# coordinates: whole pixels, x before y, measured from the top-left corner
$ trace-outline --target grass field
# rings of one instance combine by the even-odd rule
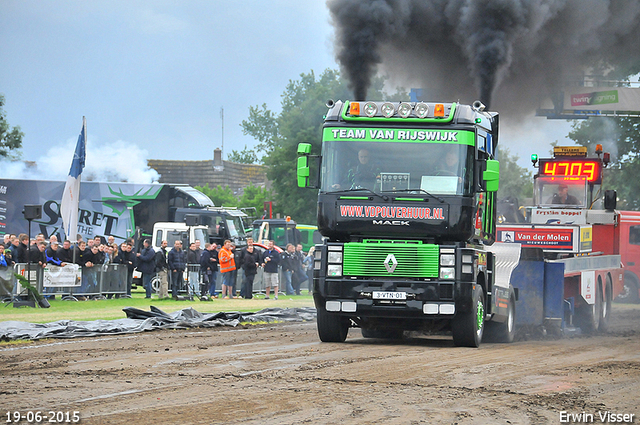
[[[210,313],[238,311],[247,312],[253,312],[270,307],[288,308],[299,307],[314,307],[312,295],[288,296],[280,294],[278,300],[271,299],[265,300],[260,296],[250,300],[240,299],[216,299],[206,302],[197,300],[191,301],[177,301],[170,299],[159,300],[155,296],[151,299],[145,299],[143,290],[133,291],[131,299],[120,299],[75,301],[49,300],[51,307],[46,309],[25,307],[15,308],[9,304],[0,305],[0,321],[20,321],[32,323],[46,323],[61,320],[87,321],[96,320],[109,320],[126,318],[126,314],[121,310],[126,307],[133,307],[147,311],[152,305],[168,313],[190,307],[202,313]]]

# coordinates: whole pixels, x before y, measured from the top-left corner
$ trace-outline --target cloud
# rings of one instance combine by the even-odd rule
[[[134,144],[120,140],[113,143],[99,143],[90,139],[87,143],[86,163],[82,176],[83,181],[121,181],[140,184],[157,182],[160,176],[157,172],[147,166],[148,152]],[[20,161],[2,161],[3,178],[54,180],[66,180],[70,167],[77,140],[69,139],[64,145],[52,147],[33,164]]]

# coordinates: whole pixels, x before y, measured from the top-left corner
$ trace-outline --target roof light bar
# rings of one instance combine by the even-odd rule
[[[389,118],[391,118],[395,113],[395,108],[393,104],[389,102],[385,102],[381,107],[381,111],[384,117]]]
[[[407,103],[408,102],[404,102],[399,105],[398,110],[398,114],[403,118],[408,118],[411,113],[413,108],[412,108],[411,104]]]

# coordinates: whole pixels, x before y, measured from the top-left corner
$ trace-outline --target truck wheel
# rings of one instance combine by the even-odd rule
[[[485,332],[485,340],[489,342],[504,343],[509,343],[513,342],[515,335],[515,300],[512,296],[509,302],[506,321],[504,323],[494,322],[487,322]]]
[[[578,324],[584,333],[594,333],[599,329],[602,306],[602,288],[599,283],[596,289],[596,298],[594,304],[583,304],[577,313]]]
[[[638,280],[634,273],[625,272],[624,277],[624,284],[622,292],[617,296],[615,301],[622,303],[637,303],[640,301]]]
[[[477,284],[474,287],[472,298],[472,306],[470,311],[458,314],[453,318],[452,327],[453,338],[455,346],[479,347],[482,339],[484,329],[485,311],[484,297],[482,287]]]
[[[320,340],[324,342],[345,342],[349,327],[349,319],[335,314],[329,314],[325,308],[317,308],[317,328]]]
[[[601,313],[599,325],[599,330],[604,332],[608,330],[609,326],[611,313],[612,295],[612,287],[610,277],[607,277],[607,283],[605,288],[604,297],[601,309]]]
[[[151,280],[152,289],[154,293],[159,293],[160,287],[160,279],[156,274]]]
[[[404,331],[400,329],[379,329],[365,328],[361,328],[362,337],[366,338],[389,339],[398,340],[403,339]]]

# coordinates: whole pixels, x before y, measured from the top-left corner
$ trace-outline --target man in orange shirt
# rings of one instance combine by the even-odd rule
[[[222,297],[227,299],[233,297],[232,293],[234,270],[236,269],[234,255],[231,251],[231,240],[225,240],[222,248],[219,253],[219,259],[220,271],[222,274],[223,279],[222,286]]]

